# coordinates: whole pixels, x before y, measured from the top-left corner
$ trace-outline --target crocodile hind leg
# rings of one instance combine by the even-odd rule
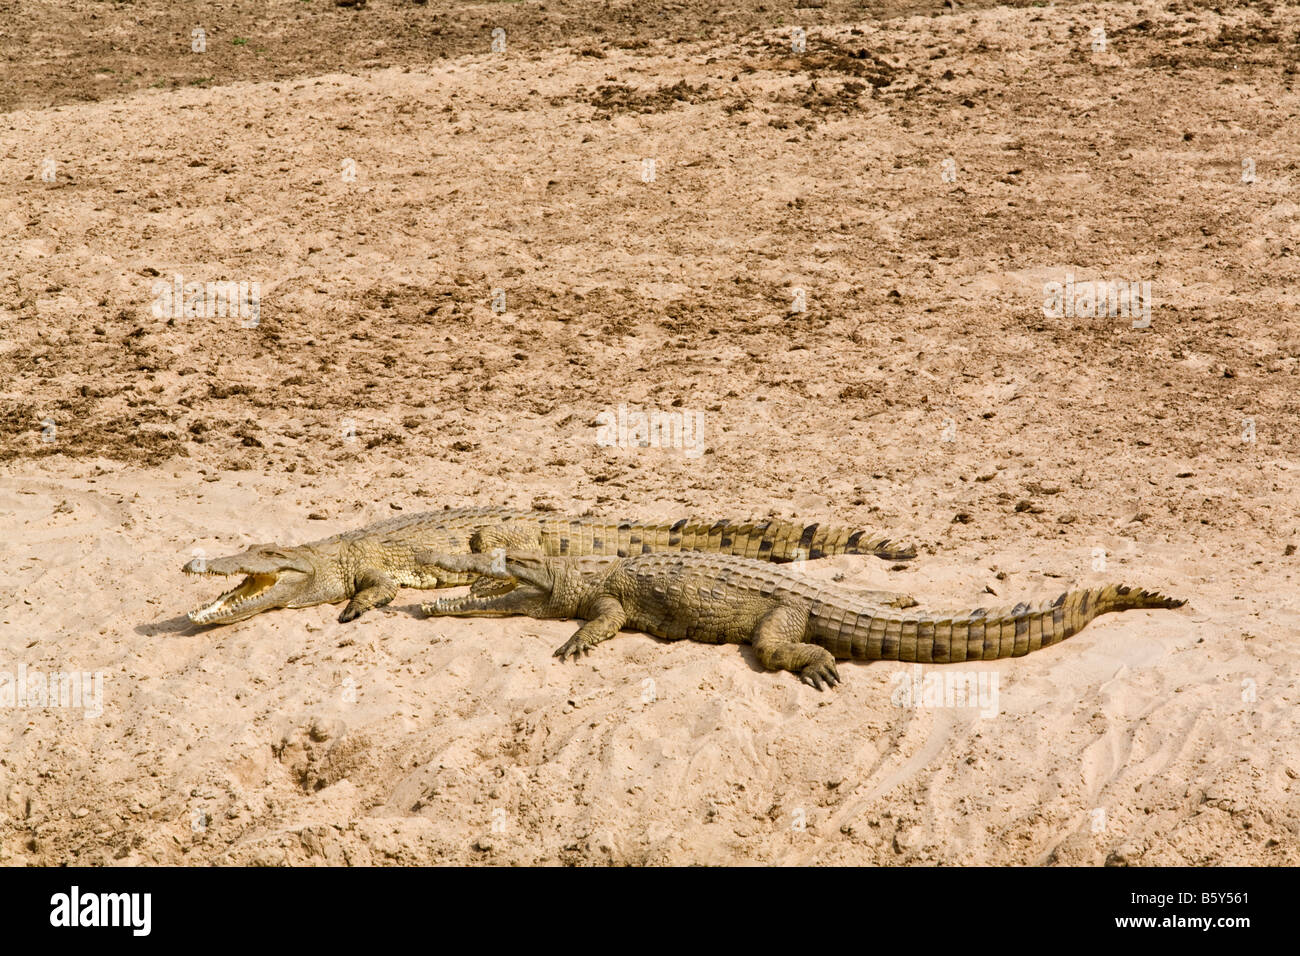
[[[398,586],[388,575],[381,571],[373,569],[367,569],[359,574],[356,579],[356,592],[338,618],[339,622],[346,623],[355,619],[368,610],[386,605],[394,599],[398,591]]]
[[[581,626],[568,641],[554,652],[554,656],[565,662],[571,655],[576,660],[597,644],[609,639],[619,632],[627,621],[627,616],[620,602],[610,595],[602,595],[593,603],[592,612],[596,615]]]
[[[476,553],[509,552],[542,552],[543,548],[539,530],[536,521],[505,521],[496,525],[479,528],[471,537],[469,542],[471,551]]]
[[[472,553],[491,555],[492,564],[470,583],[470,594],[479,597],[487,597],[509,589],[512,584],[501,585],[510,580],[505,564],[506,554],[520,552],[541,554],[543,548],[536,522],[510,521],[495,526],[479,528],[470,538],[469,544]]]
[[[791,605],[781,605],[764,616],[755,627],[751,639],[751,644],[760,662],[769,670],[787,670],[798,673],[802,681],[820,690],[825,686],[833,686],[840,680],[832,653],[824,648],[804,641],[810,614],[806,607]]]

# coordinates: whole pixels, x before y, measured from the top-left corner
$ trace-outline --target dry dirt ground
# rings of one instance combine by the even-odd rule
[[[662,25],[630,3],[327,6],[310,4],[226,5],[205,54],[178,53],[200,5],[73,3],[95,28],[61,21],[63,5],[0,4],[7,80],[0,123],[0,573],[1,863],[705,863],[1300,864],[1300,515],[1300,198],[1300,11],[1281,4],[1122,3],[984,8],[830,3],[818,8],[676,5]],[[922,554],[904,567],[849,556],[809,564],[806,574],[913,592],[928,608],[997,605],[1114,579],[1187,597],[1186,609],[1105,616],[1062,646],[979,669],[999,684],[997,711],[899,704],[899,665],[846,663],[841,687],[825,694],[758,667],[750,651],[621,635],[575,666],[551,659],[570,623],[421,620],[416,591],[346,627],[332,607],[272,612],[226,628],[194,629],[183,614],[215,591],[179,573],[192,553],[229,554],[259,540],[304,541],[404,512],[469,504],[533,505],[609,517],[777,515],[887,529],[918,542]],[[623,406],[699,416],[704,449],[600,446],[595,417]],[[1047,315],[1044,287],[1067,279],[1151,284],[1149,328],[1124,315]],[[157,284],[182,281],[259,283],[257,317],[156,314]],[[103,711],[4,703],[4,683],[19,674],[100,673]],[[506,52],[487,51],[494,23],[507,28]]]

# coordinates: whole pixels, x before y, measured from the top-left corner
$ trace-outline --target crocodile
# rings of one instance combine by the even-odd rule
[[[609,521],[495,507],[477,507],[428,512],[404,516],[302,545],[258,544],[237,555],[218,558],[195,557],[181,569],[191,575],[245,576],[239,585],[189,613],[190,622],[202,625],[229,624],[273,608],[297,608],[348,601],[338,619],[343,624],[393,600],[400,587],[425,588],[453,587],[471,582],[468,576],[417,564],[416,553],[427,550],[453,554],[511,549],[557,556],[624,555],[670,550],[727,553],[780,562],[842,554],[869,554],[892,561],[914,558],[916,548],[867,531],[798,524],[776,519],[742,522],[685,518],[674,522]]]
[[[835,659],[944,663],[1016,657],[1065,640],[1102,613],[1132,609],[1180,607],[1186,602],[1121,584],[1067,591],[1051,601],[1000,608],[924,613],[885,607],[879,598],[741,556],[702,553],[648,554],[621,559],[559,558],[536,554],[508,554],[500,561],[485,555],[424,553],[417,559],[448,573],[472,573],[488,580],[478,592],[421,605],[426,615],[463,617],[525,615],[543,619],[574,618],[586,621],[554,654],[563,661],[582,656],[623,629],[642,631],[663,639],[752,645],[757,658],[767,669],[791,671],[819,691],[840,682]]]

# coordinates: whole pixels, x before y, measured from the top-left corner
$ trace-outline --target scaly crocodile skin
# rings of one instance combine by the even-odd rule
[[[298,546],[256,545],[241,554],[220,558],[191,560],[182,568],[187,574],[246,575],[240,585],[188,615],[196,624],[223,624],[245,619],[268,609],[349,601],[338,620],[351,621],[369,609],[390,603],[400,587],[435,588],[465,584],[470,578],[417,564],[415,554],[427,550],[453,554],[511,549],[557,556],[632,555],[651,552],[704,550],[772,561],[788,561],[834,554],[871,554],[887,559],[913,558],[916,549],[864,531],[796,524],[779,520],[743,522],[682,519],[675,522],[615,522],[489,507],[413,514]]]
[[[1117,584],[1063,593],[1053,601],[1002,608],[944,612],[912,612],[886,606],[895,595],[865,593],[810,579],[791,570],[739,556],[701,553],[651,554],[621,559],[567,559],[534,554],[508,554],[503,561],[482,555],[428,554],[420,555],[422,561],[450,573],[474,573],[490,579],[494,589],[422,605],[427,615],[494,616],[521,614],[542,618],[580,618],[588,621],[555,654],[562,659],[576,657],[625,628],[672,640],[687,639],[711,643],[749,643],[765,667],[793,671],[816,689],[839,682],[835,658],[943,663],[1016,657],[1069,638],[1100,614],[1131,609],[1179,607],[1185,602]]]

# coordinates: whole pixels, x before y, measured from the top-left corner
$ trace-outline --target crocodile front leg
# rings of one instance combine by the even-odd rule
[[[398,585],[385,573],[376,569],[366,569],[357,576],[355,582],[356,592],[338,618],[340,623],[346,623],[355,619],[368,610],[386,605],[394,599],[398,591]]]
[[[798,673],[802,681],[819,690],[823,689],[822,685],[833,686],[840,681],[833,655],[823,647],[804,642],[809,620],[809,612],[806,607],[791,605],[780,605],[764,616],[755,627],[751,640],[751,644],[760,662],[770,670],[787,670]]]
[[[574,660],[589,652],[591,648],[617,634],[627,622],[627,615],[620,602],[611,595],[601,595],[592,602],[590,613],[596,615],[581,626],[568,641],[554,652],[554,656],[565,662],[571,655]]]

